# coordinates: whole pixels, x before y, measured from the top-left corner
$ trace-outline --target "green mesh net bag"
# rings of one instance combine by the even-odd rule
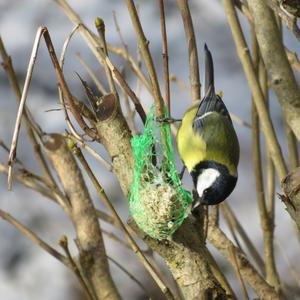
[[[189,211],[192,200],[191,194],[183,189],[174,164],[174,153],[172,145],[170,130],[170,126],[159,124],[156,120],[156,115],[153,107],[148,115],[143,135],[133,137],[131,142],[133,150],[134,167],[133,182],[132,181],[129,203],[130,212],[138,226],[146,233],[153,238],[160,240],[165,239],[172,235],[179,227],[187,216]],[[162,146],[162,135],[164,136],[165,144]]]

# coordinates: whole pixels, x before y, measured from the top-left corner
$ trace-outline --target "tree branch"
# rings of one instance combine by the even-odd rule
[[[199,71],[198,54],[192,19],[188,3],[188,0],[177,0],[177,4],[180,10],[185,31],[187,46],[188,44],[188,50],[190,74],[191,91],[192,95],[192,101],[196,101],[201,99],[201,87]]]
[[[204,243],[199,238],[199,233],[189,218],[183,224],[173,236],[172,239],[160,241],[153,239],[146,235],[140,230],[138,228],[133,219],[130,219],[129,224],[141,239],[162,257],[168,266],[172,274],[179,286],[185,299],[224,299],[221,297],[226,297],[226,293],[215,278],[210,268],[206,254],[207,250]]]
[[[299,117],[300,113],[300,90],[288,60],[273,12],[262,0],[248,0],[250,11],[252,12],[257,39],[262,57],[271,80],[272,86],[276,94],[285,116],[287,122],[295,134],[298,140],[300,140],[300,121]]]
[[[286,210],[287,210],[291,217],[295,222],[297,226],[299,234],[300,234],[300,217],[299,219],[300,211],[300,168],[296,168],[289,173],[285,179],[281,182],[281,186],[283,190],[285,195],[280,195],[281,199],[286,206]]]
[[[235,11],[233,0],[223,0],[224,4],[225,10],[232,33],[239,57],[243,67],[249,85],[251,89],[262,127],[265,137],[267,142],[268,148],[272,157],[278,176],[281,179],[285,177],[287,170],[281,150],[279,143],[277,139],[273,125],[270,116],[266,107],[265,99],[256,76],[252,61],[249,52],[241,27]]]
[[[233,260],[232,251],[236,252],[235,253],[235,258],[237,262],[240,272],[243,277],[250,285],[259,297],[261,299],[280,299],[279,295],[275,291],[263,278],[240,251],[226,236],[221,230],[220,228],[212,224],[209,224],[208,229],[208,234],[207,238],[210,243],[220,251],[222,255],[226,257],[229,262],[235,267],[235,261]]]
[[[85,277],[91,284],[97,296],[101,299],[120,299],[119,295],[110,275],[102,235],[94,206],[91,200],[86,186],[81,173],[70,151],[64,141],[63,137],[57,134],[53,134],[48,136],[45,146],[49,158],[60,179],[71,205],[71,218],[76,230],[77,242],[79,249],[79,258],[82,270]]]

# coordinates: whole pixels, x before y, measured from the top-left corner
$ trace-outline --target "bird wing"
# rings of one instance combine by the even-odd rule
[[[217,95],[209,93],[211,89],[209,89],[208,92],[209,94],[205,96],[199,105],[198,110],[193,121],[193,129],[198,132],[201,132],[203,128],[205,120],[211,113],[217,113],[226,117],[232,122],[228,111],[224,103],[220,97]]]

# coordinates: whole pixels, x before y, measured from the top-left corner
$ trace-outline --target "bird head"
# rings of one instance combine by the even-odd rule
[[[237,176],[234,176],[229,173],[227,167],[221,164],[211,161],[201,162],[202,166],[197,170],[197,177],[192,174],[195,188],[198,194],[198,199],[194,202],[192,210],[201,204],[210,205],[214,205],[219,203],[223,201],[230,195],[234,188],[236,184],[237,180]]]

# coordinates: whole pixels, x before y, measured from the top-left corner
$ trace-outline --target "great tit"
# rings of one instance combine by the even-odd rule
[[[239,145],[237,136],[227,109],[220,95],[215,94],[214,79],[214,73],[212,56],[205,43],[204,51],[205,53],[205,95],[203,99],[188,109],[185,113],[178,131],[176,139],[179,154],[184,164],[188,170],[193,180],[194,186],[199,196],[193,204],[192,211],[201,204],[214,205],[224,201],[231,193],[236,185],[238,175],[237,168],[239,160]]]

